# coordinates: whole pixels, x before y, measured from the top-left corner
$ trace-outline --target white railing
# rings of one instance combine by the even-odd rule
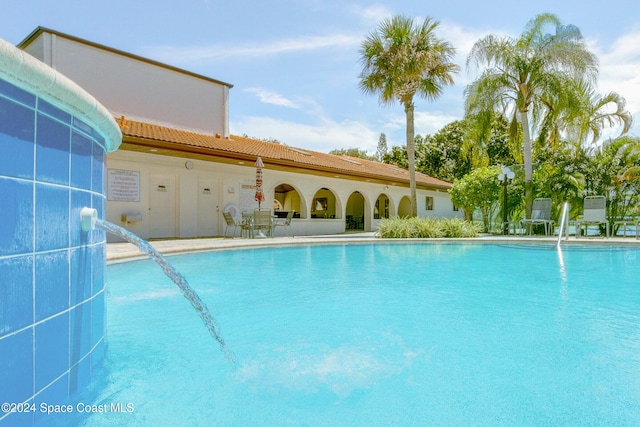
[[[563,209],[561,217],[560,228],[558,233],[558,237],[557,246],[559,247],[563,236],[565,233],[568,234],[566,231],[568,227],[569,202],[565,202],[563,206]]]

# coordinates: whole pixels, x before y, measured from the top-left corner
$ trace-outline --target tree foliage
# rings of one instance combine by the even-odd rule
[[[404,169],[408,169],[408,158],[407,151],[405,146],[393,146],[390,151],[386,153],[383,157],[383,162],[388,164],[392,164]]]
[[[462,178],[455,181],[453,186],[450,190],[451,201],[457,206],[463,208],[467,219],[472,219],[473,212],[477,209],[481,212],[485,232],[488,232],[493,221],[493,217],[500,194],[500,186],[497,177],[500,172],[500,168],[496,166],[475,169]]]
[[[532,191],[531,187],[533,159],[531,135],[543,121],[558,116],[549,112],[555,107],[557,111],[567,111],[579,104],[574,101],[579,98],[575,89],[583,84],[589,85],[597,80],[598,64],[596,57],[587,49],[586,44],[578,28],[571,25],[565,25],[553,14],[541,14],[532,19],[518,38],[490,35],[476,41],[467,59],[467,66],[487,66],[483,73],[465,89],[465,108],[467,115],[482,119],[491,111],[510,117],[510,132],[512,141],[518,141],[522,134],[525,181],[525,196],[528,212],[530,212]],[[548,122],[545,128],[551,128]]]
[[[435,134],[426,136],[416,135],[415,142],[416,170],[424,174],[450,182],[463,177],[472,170],[474,152],[469,150],[469,146],[481,147],[482,154],[476,154],[485,158],[487,165],[510,165],[515,163],[508,141],[507,123],[497,117],[493,127],[487,136],[487,140],[477,144],[470,144],[468,140],[470,133],[470,122],[466,120],[457,120],[446,125]],[[383,158],[383,162],[406,168],[407,162],[407,155],[405,147],[394,146]]]
[[[364,150],[356,148],[343,148],[341,149],[335,149],[330,151],[329,154],[341,156],[347,156],[360,158],[368,160],[373,160],[373,161],[377,160],[375,156],[370,155]]]
[[[457,178],[461,178],[471,170],[471,162],[469,156],[465,155],[462,150],[464,143],[464,138],[465,130],[463,121],[455,121],[446,125],[435,134],[425,136],[416,147],[416,151],[417,163],[416,168],[421,172],[428,175],[451,182]]]
[[[608,218],[611,225],[616,220],[632,214],[637,214],[638,196],[640,189],[640,174],[637,173],[640,168],[640,138],[622,137],[605,144],[590,157],[585,167],[585,195],[603,195],[607,197],[607,208]]]
[[[384,156],[388,153],[388,148],[386,134],[381,132],[377,146],[375,158],[380,162],[384,162]]]
[[[360,51],[363,68],[360,74],[360,87],[364,93],[378,95],[380,103],[387,104],[398,102],[404,107],[406,118],[406,146],[410,185],[410,195],[412,216],[417,216],[417,206],[415,168],[414,96],[418,95],[429,100],[436,100],[441,94],[445,86],[453,84],[453,74],[458,72],[459,67],[452,62],[456,51],[450,43],[436,36],[435,30],[440,23],[427,16],[421,24],[408,17],[399,15],[383,21],[375,32],[370,33],[362,43]]]

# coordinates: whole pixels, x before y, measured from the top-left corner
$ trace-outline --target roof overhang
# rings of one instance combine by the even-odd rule
[[[239,166],[252,167],[256,159],[255,155],[244,154],[202,147],[191,146],[173,142],[161,141],[124,135],[120,150],[130,151],[149,154],[200,160],[215,163],[221,163]],[[268,169],[297,173],[311,174],[317,176],[347,179],[393,186],[409,187],[409,179],[396,178],[363,172],[357,173],[343,170],[298,163],[290,160],[269,158],[263,156],[263,161],[268,165]],[[450,187],[445,185],[427,185],[423,183],[417,182],[416,189],[447,191]]]

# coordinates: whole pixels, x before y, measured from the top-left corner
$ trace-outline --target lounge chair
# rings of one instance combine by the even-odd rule
[[[281,226],[289,230],[289,233],[290,237],[294,237],[292,236],[291,227],[291,222],[295,211],[288,211],[286,218],[276,220],[273,224],[273,233],[275,236],[275,231],[277,227]]]
[[[584,198],[583,217],[576,224],[576,237],[580,236],[583,226],[584,228],[584,235],[587,236],[588,226],[591,225],[598,225],[605,224],[605,232],[607,239],[609,236],[609,224],[606,215],[606,198],[603,196],[588,196]]]
[[[230,212],[224,212],[222,213],[226,223],[224,236],[226,239],[228,232],[229,227],[234,227],[233,233],[231,236],[231,238],[235,237],[236,231],[239,225],[241,227],[241,223],[237,222],[232,216]]]
[[[550,198],[536,198],[533,202],[531,217],[530,219],[525,219],[521,220],[526,232],[527,229],[530,236],[532,232],[533,225],[543,225],[545,230],[545,235],[548,236],[551,230],[553,230],[554,221],[550,219],[551,209],[552,202]]]

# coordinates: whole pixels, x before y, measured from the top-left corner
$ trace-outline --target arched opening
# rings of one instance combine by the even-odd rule
[[[291,185],[284,183],[274,187],[274,196],[273,207],[275,216],[286,218],[288,212],[294,210],[294,218],[305,217],[303,206],[303,201],[298,191]]]
[[[326,188],[320,188],[314,195],[311,207],[311,218],[333,219],[339,217],[336,201],[336,197],[332,191]]]
[[[385,194],[380,194],[376,200],[374,207],[374,211],[373,218],[376,219],[386,219],[390,217],[390,209],[391,211],[390,201],[389,197]]]
[[[398,206],[398,216],[401,217],[410,217],[412,216],[411,209],[411,202],[409,197],[407,196],[403,196]]]
[[[365,226],[365,200],[363,196],[360,192],[356,191],[350,195],[347,202],[345,214],[345,230],[364,230]]]

